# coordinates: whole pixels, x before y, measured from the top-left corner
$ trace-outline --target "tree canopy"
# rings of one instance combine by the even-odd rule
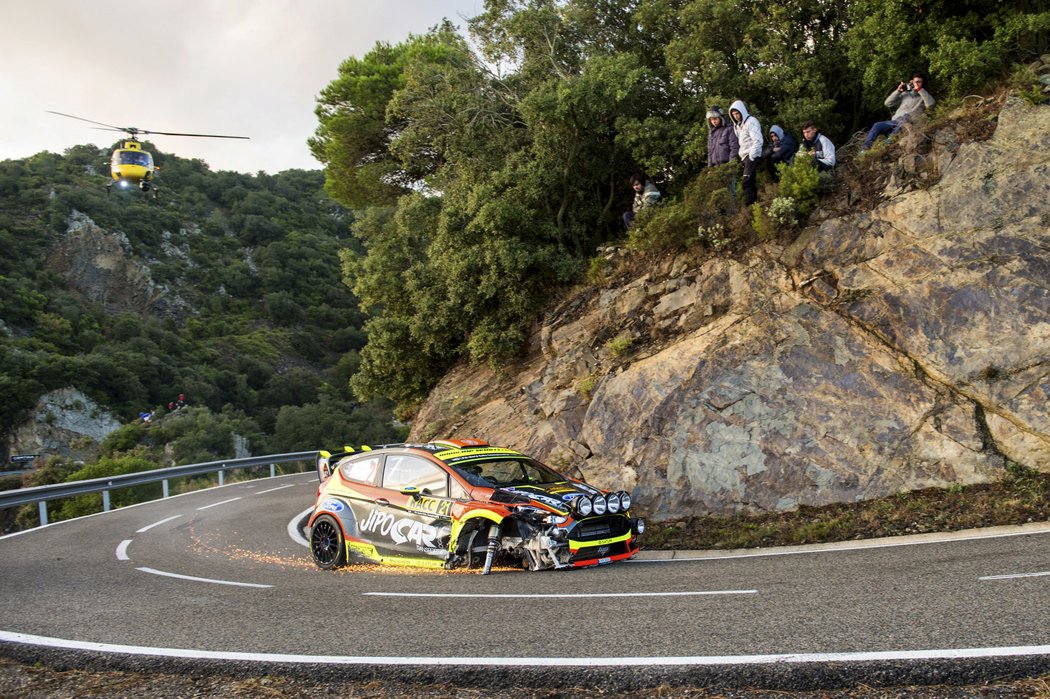
[[[346,279],[371,317],[354,387],[360,396],[390,395],[405,406],[421,398],[450,364],[461,357],[500,364],[520,349],[529,324],[555,288],[575,281],[598,245],[621,236],[620,214],[630,206],[629,174],[645,170],[668,196],[684,191],[706,164],[706,108],[742,98],[767,128],[776,122],[795,134],[810,119],[837,143],[885,114],[884,95],[918,69],[929,73],[938,100],[964,95],[1012,64],[1046,51],[1050,10],[1026,0],[488,0],[460,34],[448,21],[395,45],[379,44],[362,58],[348,58],[319,98],[313,152],[326,166],[326,189],[333,198],[356,210],[353,232],[364,246],[364,257],[343,253]]]

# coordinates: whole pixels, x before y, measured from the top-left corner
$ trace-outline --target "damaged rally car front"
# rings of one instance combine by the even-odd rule
[[[316,565],[326,569],[357,562],[452,568],[480,568],[486,575],[494,565],[510,565],[542,570],[600,565],[634,557],[638,551],[637,536],[644,531],[644,521],[631,515],[631,498],[627,492],[606,492],[562,475],[528,456],[476,440],[450,440],[419,444],[402,444],[319,452],[318,473],[321,483],[308,524],[311,552]]]

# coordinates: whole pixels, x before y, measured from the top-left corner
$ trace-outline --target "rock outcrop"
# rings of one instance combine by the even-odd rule
[[[538,330],[528,357],[498,376],[483,367],[460,366],[446,376],[417,415],[410,439],[468,435],[519,448],[603,487],[630,489],[647,516],[657,519],[748,510],[779,510],[878,497],[918,488],[984,482],[998,478],[1009,461],[1050,473],[1050,110],[1013,99],[1007,102],[991,140],[959,145],[941,164],[941,180],[931,187],[894,196],[875,209],[825,221],[788,248],[760,245],[743,260],[709,259],[698,266],[676,259],[618,288],[582,294],[562,304]]]
[[[84,394],[72,388],[65,388],[50,392],[40,398],[31,418],[16,430],[12,438],[12,450],[17,453],[38,453],[46,455],[59,455],[67,459],[82,460],[96,457],[99,444],[122,424],[117,417],[106,411]]]
[[[87,215],[74,211],[70,218],[65,235],[49,250],[48,263],[53,270],[64,277],[69,285],[86,299],[99,305],[110,313],[129,312],[181,319],[192,311],[182,299],[168,296],[167,288],[154,282],[148,264],[132,256],[130,243],[124,234],[111,232],[99,227]]]

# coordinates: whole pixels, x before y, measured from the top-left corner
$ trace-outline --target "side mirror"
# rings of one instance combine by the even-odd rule
[[[404,495],[410,496],[414,498],[418,498],[422,495],[420,488],[416,486],[405,486],[400,489],[400,492]]]

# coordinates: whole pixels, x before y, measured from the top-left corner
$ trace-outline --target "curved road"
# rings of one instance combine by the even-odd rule
[[[505,678],[509,672],[547,684],[587,671],[618,687],[681,680],[803,688],[841,684],[846,680],[915,682],[1050,672],[1050,524],[870,542],[728,553],[645,552],[634,561],[596,569],[534,573],[505,569],[483,577],[474,572],[426,572],[370,567],[327,572],[315,568],[295,527],[312,502],[317,483],[308,473],[205,490],[0,538],[0,654],[29,660],[56,653],[86,661],[120,658],[135,664],[215,664],[245,672],[273,672],[275,668],[308,668],[312,672],[368,675],[422,673],[427,679]]]

